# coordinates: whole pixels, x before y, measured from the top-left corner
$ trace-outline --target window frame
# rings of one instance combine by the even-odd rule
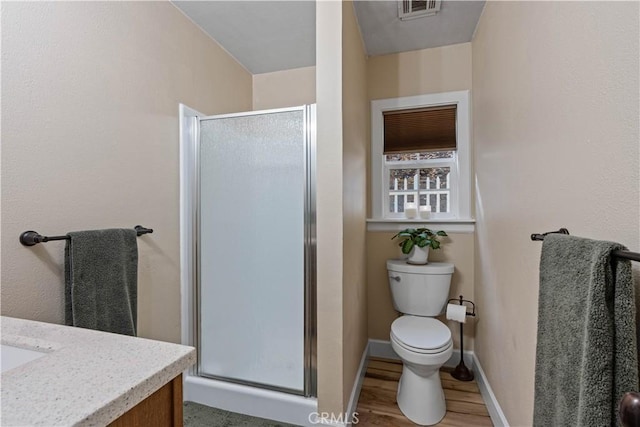
[[[371,196],[372,204],[371,209],[373,220],[380,221],[392,221],[397,222],[400,218],[388,215],[388,192],[387,188],[388,172],[384,155],[384,125],[383,112],[390,111],[450,105],[455,104],[457,109],[456,130],[457,146],[455,160],[455,175],[452,170],[452,186],[457,182],[457,191],[452,191],[452,213],[447,215],[433,215],[433,220],[457,220],[472,221],[471,212],[471,196],[470,129],[470,91],[461,91],[437,93],[406,97],[375,100],[371,101]],[[426,161],[420,161],[422,165],[427,165]]]
[[[389,175],[391,170],[396,169],[420,169],[443,168],[450,168],[449,197],[450,213],[436,212],[432,212],[429,218],[436,219],[450,219],[455,218],[454,214],[457,210],[458,196],[457,198],[458,188],[457,181],[458,177],[457,168],[457,152],[453,158],[430,159],[410,161],[386,162],[383,155],[383,190],[385,196],[382,198],[383,206],[384,219],[402,219],[406,218],[404,213],[391,213],[389,207],[389,201],[390,191],[387,187],[389,182]],[[419,188],[415,191],[418,195],[418,201],[420,192],[426,192],[430,189],[422,190]]]

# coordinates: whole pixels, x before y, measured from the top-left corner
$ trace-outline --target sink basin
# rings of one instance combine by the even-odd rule
[[[2,344],[0,347],[0,357],[1,373],[10,370],[46,355],[47,353]]]

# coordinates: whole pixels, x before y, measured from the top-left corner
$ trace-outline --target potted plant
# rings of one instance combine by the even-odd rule
[[[408,228],[397,233],[392,239],[398,238],[402,239],[399,245],[403,253],[410,255],[406,262],[410,264],[427,264],[428,260],[429,248],[436,250],[440,248],[441,243],[437,238],[447,236],[446,232],[442,231],[433,231],[427,228]]]

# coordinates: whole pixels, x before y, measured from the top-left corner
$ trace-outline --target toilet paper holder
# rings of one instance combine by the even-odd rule
[[[463,343],[463,323],[460,323],[460,362],[456,367],[451,373],[452,377],[461,381],[472,381],[474,378],[473,372],[469,370],[466,366],[464,362]],[[466,311],[466,316],[476,317],[476,310],[475,303],[469,300],[465,300],[461,294],[458,299],[449,299],[447,303],[449,303],[453,301],[458,302],[461,306],[467,303],[471,304],[472,312]]]

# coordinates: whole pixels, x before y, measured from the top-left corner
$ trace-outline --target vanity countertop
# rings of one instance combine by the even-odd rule
[[[109,424],[195,363],[196,353],[193,347],[73,327],[12,318],[2,316],[1,321],[1,344],[49,353],[44,356],[1,374],[1,426],[39,425],[44,426],[103,426]]]

